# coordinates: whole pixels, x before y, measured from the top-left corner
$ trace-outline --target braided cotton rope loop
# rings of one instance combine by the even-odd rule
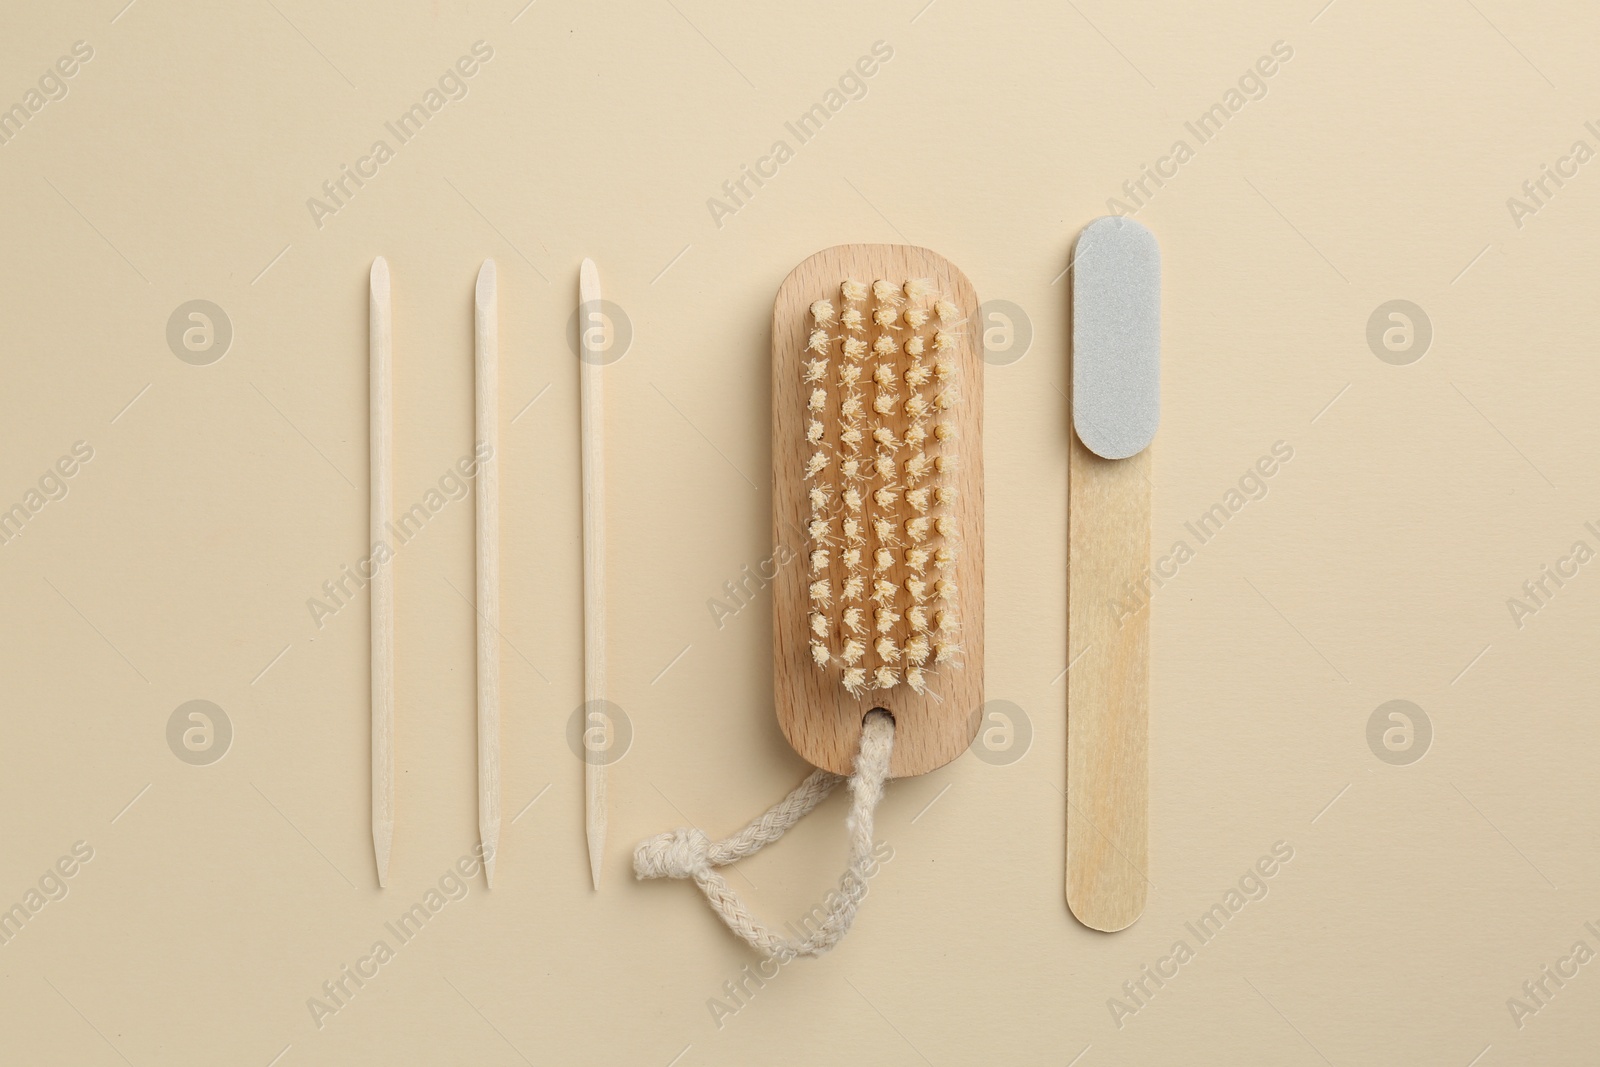
[[[636,878],[693,878],[717,914],[734,934],[766,956],[790,959],[799,956],[820,956],[836,945],[850,929],[866,889],[871,858],[874,814],[886,784],[893,744],[894,720],[886,712],[873,711],[865,719],[854,773],[849,779],[826,771],[815,771],[781,801],[732,837],[714,842],[696,828],[683,828],[647,838],[635,848],[634,863]],[[823,920],[803,939],[789,939],[755,918],[715,868],[729,865],[776,841],[842,783],[848,781],[853,797],[847,824],[850,840],[850,860]]]

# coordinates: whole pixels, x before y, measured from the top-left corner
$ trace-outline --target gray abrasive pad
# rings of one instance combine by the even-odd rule
[[[1129,217],[1107,216],[1091,222],[1079,235],[1073,258],[1072,406],[1074,426],[1082,443],[1096,454],[1111,460],[1136,455],[1151,443],[1159,422],[1161,264],[1159,247],[1153,233]]]

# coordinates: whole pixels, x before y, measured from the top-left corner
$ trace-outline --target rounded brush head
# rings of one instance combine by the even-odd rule
[[[777,576],[774,595],[779,718],[796,749],[818,766],[846,773],[865,711],[878,706],[898,715],[894,775],[922,773],[955,758],[971,742],[974,710],[982,701],[981,352],[974,327],[977,300],[961,272],[930,251],[896,246],[843,246],[814,256],[793,273],[780,291],[774,319],[775,535],[781,543],[803,538],[792,571]]]

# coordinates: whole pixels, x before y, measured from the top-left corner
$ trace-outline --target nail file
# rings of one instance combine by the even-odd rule
[[[1149,606],[1135,596],[1149,564],[1151,443],[1160,418],[1160,249],[1152,232],[1130,218],[1104,216],[1081,232],[1073,253],[1071,406],[1074,430],[1069,445],[1068,692],[1066,897],[1073,914],[1089,928],[1110,932],[1127,928],[1143,913],[1147,884]]]

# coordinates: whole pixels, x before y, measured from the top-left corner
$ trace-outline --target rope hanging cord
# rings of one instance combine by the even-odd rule
[[[731,837],[714,842],[697,828],[682,828],[645,839],[634,850],[634,868],[637,879],[693,878],[717,915],[736,936],[767,957],[821,956],[836,945],[849,930],[866,891],[872,860],[874,814],[887,781],[894,736],[894,719],[886,712],[875,708],[865,717],[854,773],[847,778],[827,771],[815,770],[785,798]],[[853,797],[846,825],[850,841],[849,863],[824,917],[803,940],[786,937],[756,919],[715,868],[733,864],[777,840],[843,782],[848,782]]]

